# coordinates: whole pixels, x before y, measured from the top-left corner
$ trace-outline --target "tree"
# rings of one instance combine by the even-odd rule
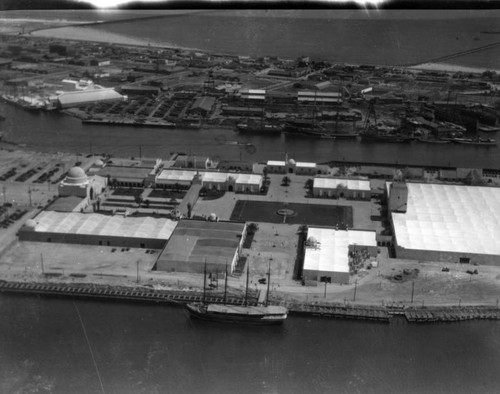
[[[284,176],[282,180],[282,185],[285,186],[289,186],[291,181],[291,180],[288,176]]]
[[[308,191],[312,191],[314,183],[314,180],[311,178],[306,181],[305,186]]]
[[[189,201],[187,204],[188,216],[187,214],[188,218],[191,218],[192,210],[192,205]]]

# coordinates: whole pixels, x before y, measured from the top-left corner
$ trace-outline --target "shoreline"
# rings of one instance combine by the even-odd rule
[[[211,51],[212,50],[178,46],[172,43],[138,38],[121,34],[113,33],[102,30],[97,27],[89,27],[100,24],[96,23],[91,25],[83,26],[74,25],[67,26],[44,28],[38,29],[29,33],[24,36],[51,39],[59,39],[63,40],[102,43],[103,42],[120,46],[127,46],[147,48],[156,48],[176,50],[194,51],[211,54],[231,56],[237,56],[237,54]],[[494,71],[500,74],[500,69],[495,69],[477,66],[464,66],[451,63],[438,63],[424,63],[413,66],[381,65],[374,65],[380,67],[385,67],[404,68],[409,70],[422,71],[437,71],[453,73],[459,72],[480,74],[486,71]],[[350,62],[347,61],[338,63],[343,64],[356,65]]]
[[[390,323],[392,318],[399,316],[405,318],[408,323],[434,323],[476,320],[500,320],[500,306],[481,304],[437,305],[395,304],[379,305],[358,303],[316,302],[278,301],[273,303],[287,307],[290,315],[340,319],[361,320],[386,323]],[[170,290],[159,290],[143,286],[135,286],[86,283],[64,283],[54,282],[46,283],[33,281],[29,282],[21,282],[0,280],[0,293],[32,296],[93,299],[97,301],[138,302],[165,304],[170,306],[183,307],[190,302],[200,302],[203,298],[200,292],[196,290],[185,292]],[[239,305],[244,302],[242,296],[229,296],[226,303],[232,305]],[[224,303],[224,298],[213,294],[206,298],[207,302],[219,304]],[[253,302],[257,304],[258,294]]]

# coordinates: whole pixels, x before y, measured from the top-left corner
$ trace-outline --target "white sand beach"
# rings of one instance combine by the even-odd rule
[[[420,65],[408,68],[413,70],[430,71],[436,71],[453,72],[474,73],[478,74],[482,73],[488,70],[498,72],[499,74],[500,70],[496,69],[492,69],[479,67],[472,67],[457,65],[446,63],[425,63]]]
[[[103,42],[124,45],[142,46],[161,47],[176,47],[175,45],[164,42],[160,42],[152,40],[146,40],[119,34],[107,32],[93,27],[87,27],[70,26],[66,27],[39,30],[31,33],[31,36],[70,40],[96,42]]]

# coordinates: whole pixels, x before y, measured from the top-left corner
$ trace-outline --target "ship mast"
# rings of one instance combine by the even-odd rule
[[[246,283],[245,300],[245,305],[248,305],[248,296],[249,278],[249,264],[247,261],[247,274]]]
[[[227,265],[227,261],[226,259],[225,272],[225,280],[224,297],[224,304],[228,303],[227,302],[227,290],[228,274]]]
[[[270,267],[271,263],[269,260],[269,267],[267,276],[268,276],[267,290],[265,302],[265,306],[268,306],[269,295],[270,291]]]
[[[206,292],[206,285],[207,267],[207,263],[205,258],[204,269],[204,273],[203,290],[203,304],[205,304]]]

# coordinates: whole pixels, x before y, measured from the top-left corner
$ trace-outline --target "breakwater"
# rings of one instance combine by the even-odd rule
[[[327,318],[367,320],[388,323],[394,315],[403,316],[410,323],[454,322],[458,321],[482,319],[500,320],[500,308],[496,306],[479,305],[473,306],[418,306],[403,307],[364,305],[340,304],[329,304],[291,303],[283,303],[288,308],[291,315],[306,315]],[[158,290],[153,288],[139,287],[135,288],[92,284],[33,283],[0,281],[0,292],[11,294],[26,294],[61,297],[71,297],[104,300],[114,300],[128,302],[141,302],[156,303],[181,306],[189,302],[201,302],[203,298],[199,292],[191,291]],[[205,297],[205,301],[211,303],[224,303],[224,298],[217,295],[209,295]],[[241,305],[243,301],[242,297],[227,296],[226,304]],[[257,305],[259,293],[251,291],[249,301],[250,305]]]

